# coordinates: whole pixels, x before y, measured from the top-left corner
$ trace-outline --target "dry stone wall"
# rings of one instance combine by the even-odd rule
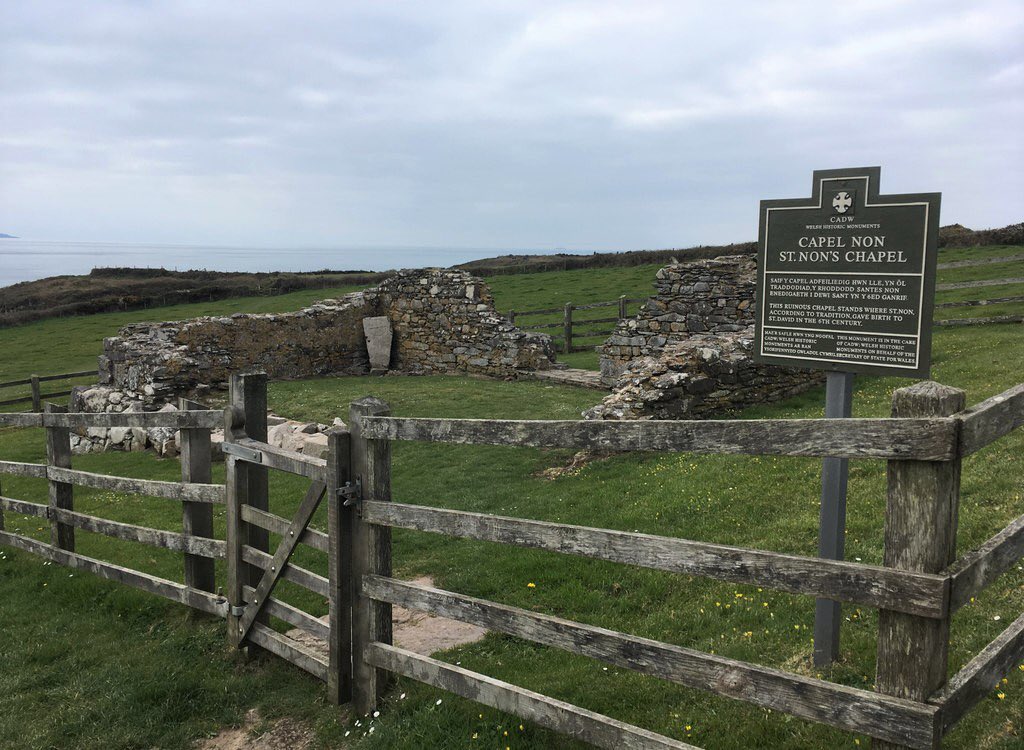
[[[387,316],[393,331],[391,372],[414,374],[455,373],[510,378],[525,370],[547,369],[555,362],[550,336],[518,330],[497,313],[488,287],[465,271],[427,269],[399,272],[375,288],[316,303],[299,311],[276,314],[246,314],[124,326],[116,337],[106,338],[99,362],[99,386],[74,390],[73,409],[85,411],[152,411],[173,406],[179,396],[203,400],[226,385],[231,372],[262,369],[273,379],[290,379],[321,375],[364,375],[371,372],[363,323],[366,318]],[[166,453],[166,436],[149,437],[142,432],[97,430],[77,436],[76,449],[80,452],[108,449],[132,450],[147,447]]]
[[[750,256],[727,256],[672,265],[659,270],[655,284],[657,294],[645,303],[635,318],[622,321],[601,349],[601,381],[613,387],[613,393],[583,415],[589,419],[695,419],[735,411],[748,406],[782,400],[823,382],[825,376],[819,371],[763,365],[752,362],[755,305],[756,259]]]
[[[549,336],[521,331],[497,313],[490,290],[484,283],[465,272],[433,269],[425,271],[402,271],[386,281],[370,294],[375,297],[381,314],[390,318],[394,334],[392,367],[404,373],[462,373],[504,377],[514,376],[519,371],[549,369],[556,357]]]
[[[601,379],[610,386],[614,383],[630,361],[656,353],[672,342],[686,341],[695,334],[740,332],[752,328],[754,321],[754,299],[756,275],[756,260],[752,256],[737,255],[670,265],[659,270],[655,282],[656,294],[645,303],[635,317],[621,321],[601,348]]]
[[[100,384],[122,392],[122,402],[140,402],[144,410],[149,411],[182,396],[199,397],[226,384],[231,372],[260,369],[277,379],[330,374],[365,374],[368,370],[361,320],[374,308],[363,293],[354,293],[337,300],[326,300],[299,311],[276,314],[238,314],[226,317],[207,317],[175,322],[133,324],[123,327],[118,336],[104,339],[104,353],[99,358]]]

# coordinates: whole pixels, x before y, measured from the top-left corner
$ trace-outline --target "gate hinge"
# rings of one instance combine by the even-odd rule
[[[229,605],[228,608],[229,615],[235,617],[241,617],[245,611],[246,605]]]
[[[337,492],[339,497],[343,498],[343,506],[349,506],[358,505],[362,499],[361,486],[361,478],[357,478],[353,481],[347,481],[343,486],[338,488]]]

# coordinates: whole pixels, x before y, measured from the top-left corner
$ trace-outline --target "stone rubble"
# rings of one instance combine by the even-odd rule
[[[824,374],[818,371],[756,364],[752,361],[753,340],[750,331],[713,334],[698,334],[685,341],[674,342],[652,355],[631,360],[616,382],[614,391],[598,405],[584,412],[584,419],[699,419],[734,412],[748,406],[778,401],[800,393],[824,381]]]

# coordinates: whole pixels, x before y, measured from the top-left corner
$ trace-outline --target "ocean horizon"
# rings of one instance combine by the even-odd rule
[[[13,238],[0,240],[0,287],[52,276],[87,274],[96,267],[129,267],[248,272],[342,270],[382,271],[399,268],[437,266],[444,267],[482,258],[506,254],[540,254],[556,252],[587,254],[590,250],[577,250],[537,248],[375,246],[301,247],[253,247],[205,245],[50,241]]]

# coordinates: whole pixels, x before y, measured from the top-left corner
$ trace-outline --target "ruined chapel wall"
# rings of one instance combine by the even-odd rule
[[[756,260],[750,255],[736,255],[674,264],[658,270],[655,283],[656,293],[641,308],[635,317],[621,321],[600,349],[602,380],[611,385],[632,360],[654,354],[670,343],[684,341],[697,334],[740,332],[752,327],[754,323],[754,301],[756,274]]]

